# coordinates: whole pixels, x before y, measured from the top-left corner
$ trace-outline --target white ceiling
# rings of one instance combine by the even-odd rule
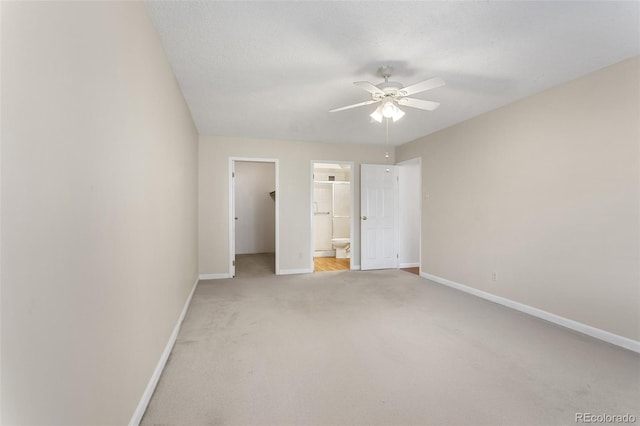
[[[390,144],[399,145],[617,62],[640,53],[640,10],[638,2],[581,1],[481,1],[362,2],[296,1],[262,2],[236,1],[147,1],[147,5],[200,134],[254,138],[345,143],[385,143],[384,125],[370,122],[369,114],[376,108],[372,105],[330,114],[330,109],[370,99],[370,94],[351,84],[362,79],[376,83],[383,81],[376,73],[379,66],[389,64],[395,67],[393,78],[406,86],[431,77],[442,77],[447,86],[412,96],[442,102],[434,113],[405,107],[406,117],[390,126]]]

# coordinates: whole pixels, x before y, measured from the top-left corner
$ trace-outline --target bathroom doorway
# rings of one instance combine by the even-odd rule
[[[345,270],[351,269],[351,250],[353,222],[353,192],[352,177],[353,163],[346,162],[312,161],[312,204],[311,208],[312,236],[312,255],[314,272]]]

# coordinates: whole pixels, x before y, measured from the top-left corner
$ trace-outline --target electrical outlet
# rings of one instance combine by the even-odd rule
[[[496,272],[492,272],[492,281],[495,281],[493,282],[497,281],[497,274]]]

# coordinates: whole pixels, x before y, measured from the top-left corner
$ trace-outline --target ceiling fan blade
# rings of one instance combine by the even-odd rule
[[[408,96],[417,93],[432,89],[443,86],[446,83],[440,78],[432,78],[403,88],[398,92],[403,96]]]
[[[371,83],[366,81],[358,81],[353,84],[373,94],[379,94],[384,95],[384,92],[380,89]]]
[[[412,98],[399,98],[397,101],[400,105],[431,111],[435,110],[440,104],[440,103],[432,101],[418,99]]]
[[[370,100],[368,101],[367,101],[351,105],[334,109],[333,109],[328,112],[336,112],[353,108],[372,104],[380,101],[376,100]]]

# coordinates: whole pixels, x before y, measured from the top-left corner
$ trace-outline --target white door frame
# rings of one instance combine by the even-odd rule
[[[280,197],[279,184],[279,160],[271,158],[239,157],[229,157],[228,177],[229,181],[229,273],[229,277],[235,277],[235,223],[234,219],[235,215],[235,209],[234,176],[235,162],[255,162],[274,163],[275,167],[275,189],[276,193],[275,200],[275,274],[280,276],[279,251],[279,201]]]
[[[354,270],[355,261],[353,258],[354,246],[359,247],[359,242],[354,241],[354,226],[355,220],[354,216],[355,200],[354,182],[355,164],[353,161],[320,160],[319,160],[311,160],[310,175],[310,248],[310,271],[314,272],[315,267],[314,262],[315,243],[314,238],[314,222],[315,218],[314,211],[314,168],[316,163],[346,164],[350,166],[350,175],[349,179],[351,196],[350,215],[350,238],[352,250],[351,249],[350,268]]]
[[[419,233],[418,242],[419,240],[418,262],[419,272],[423,271],[422,270],[422,206],[423,202],[422,185],[422,157],[414,157],[416,158],[409,159],[396,164],[401,168],[405,165],[417,162],[419,170],[419,176],[417,184],[419,194],[420,198],[418,204],[418,211],[419,215],[418,228]],[[402,209],[402,205],[400,204],[398,209]]]

